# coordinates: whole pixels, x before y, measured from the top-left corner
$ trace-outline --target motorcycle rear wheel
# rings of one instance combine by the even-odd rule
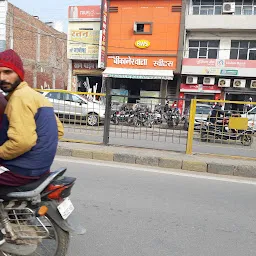
[[[241,142],[243,146],[251,146],[253,142],[253,138],[252,135],[251,135],[246,134],[241,137]]]
[[[28,255],[29,256],[66,256],[68,251],[70,236],[69,238],[69,233],[63,230],[48,216],[47,215],[48,222],[47,227],[50,232],[50,236],[48,238],[44,239],[39,243],[38,242],[38,247],[36,251],[32,254]],[[15,254],[10,254],[0,251],[0,256],[18,256]],[[54,238],[55,240],[55,246],[56,247],[52,248],[52,243],[51,243]]]

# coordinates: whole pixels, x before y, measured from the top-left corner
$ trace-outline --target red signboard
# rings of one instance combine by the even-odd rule
[[[72,66],[73,66],[73,70],[89,70],[96,69],[98,68],[97,63],[97,61],[73,61]]]
[[[208,85],[196,84],[192,85],[186,84],[181,84],[180,88],[180,92],[193,92],[210,93],[221,93],[221,92],[220,88],[216,85]]]
[[[99,62],[98,67],[102,69],[106,68],[105,67],[105,60],[106,46],[106,42],[107,24],[107,18],[108,8],[108,4],[107,0],[102,0],[102,15],[101,34],[100,47],[99,58]]]
[[[96,19],[100,19],[101,17],[101,6],[97,6],[99,5],[95,6],[69,6],[69,19],[80,20],[78,19],[85,20]]]

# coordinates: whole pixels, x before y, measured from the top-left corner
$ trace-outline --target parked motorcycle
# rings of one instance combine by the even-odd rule
[[[178,126],[181,120],[181,116],[178,109],[176,108],[172,109],[169,109],[165,112],[164,117],[167,123],[168,127],[171,127]]]
[[[82,234],[86,231],[74,222],[72,213],[75,208],[69,198],[76,179],[71,177],[66,177],[62,175],[67,171],[64,167],[54,172],[45,175],[39,180],[24,186],[18,187],[6,187],[4,190],[1,186],[0,203],[0,229],[4,231],[6,242],[0,246],[0,255],[9,256],[19,255],[28,256],[40,255],[63,256],[67,255],[70,233]]]
[[[118,125],[120,123],[131,123],[130,113],[131,115],[130,111],[116,111],[112,114],[111,118],[111,122],[112,120],[113,124]]]
[[[132,124],[133,122],[133,117],[134,111],[130,109],[129,110],[127,106],[122,106],[120,110],[118,111],[114,111],[111,116],[111,122],[116,125],[120,124],[118,123],[123,123]]]
[[[133,115],[133,122],[135,126],[145,126],[151,128],[153,127],[154,121],[154,117],[152,113],[150,112],[149,108],[144,106],[144,107],[138,104],[137,105],[135,108]]]
[[[234,141],[241,141],[242,145],[246,146],[250,146],[253,142],[253,136],[252,136],[254,132],[253,130],[249,128],[246,130],[240,131],[232,129],[230,130],[228,127],[228,119],[223,119],[225,120],[218,120],[215,124],[208,122],[203,123],[203,124],[200,131],[201,131],[201,141],[206,142],[211,140],[211,139],[223,141],[233,140]]]
[[[162,113],[161,104],[157,104],[159,105],[156,105],[153,113],[154,122],[157,126],[158,125],[163,123]]]

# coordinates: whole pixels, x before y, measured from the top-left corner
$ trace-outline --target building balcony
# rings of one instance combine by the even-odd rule
[[[256,24],[255,20],[256,16],[254,15],[187,15],[186,18],[186,30],[191,31],[242,31],[240,30],[247,31],[256,31]]]

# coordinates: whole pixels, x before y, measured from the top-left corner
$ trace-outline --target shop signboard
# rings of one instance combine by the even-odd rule
[[[97,61],[73,61],[72,66],[73,70],[80,70],[78,71],[86,70],[90,70],[97,69]]]
[[[95,5],[97,6],[69,6],[69,21],[95,21],[100,20],[101,16],[101,9],[100,5]]]
[[[96,30],[71,30],[71,39],[72,43],[75,42],[82,42],[86,44],[93,44],[98,45],[99,43],[99,37],[100,31]]]
[[[99,31],[91,30],[72,30],[70,31],[71,35],[70,39],[68,43],[68,58],[71,59],[96,60],[98,59],[99,43],[99,36],[100,32]]]
[[[80,60],[96,60],[98,57],[98,49],[97,47],[93,45],[75,44],[69,44],[68,51],[68,57],[69,59]]]
[[[108,67],[124,68],[147,69],[158,69],[175,70],[176,66],[176,59],[172,57],[156,57],[148,56],[142,57],[122,56],[108,56]]]
[[[145,40],[138,40],[135,42],[135,46],[140,49],[145,49],[149,47],[151,43],[149,42],[151,41]]]
[[[255,76],[256,60],[231,60],[209,59],[183,59],[182,70],[182,74],[195,75],[205,75],[228,76],[236,76],[251,77]]]
[[[181,84],[180,88],[180,92],[187,92],[196,93],[194,92],[201,93],[221,93],[221,89],[216,85],[211,85],[195,84],[196,85]]]
[[[102,8],[101,6],[102,12],[101,29],[100,33],[99,50],[98,67],[99,68],[104,69],[105,67],[106,46],[107,26],[107,22],[108,6],[108,1],[106,0],[102,0]]]

